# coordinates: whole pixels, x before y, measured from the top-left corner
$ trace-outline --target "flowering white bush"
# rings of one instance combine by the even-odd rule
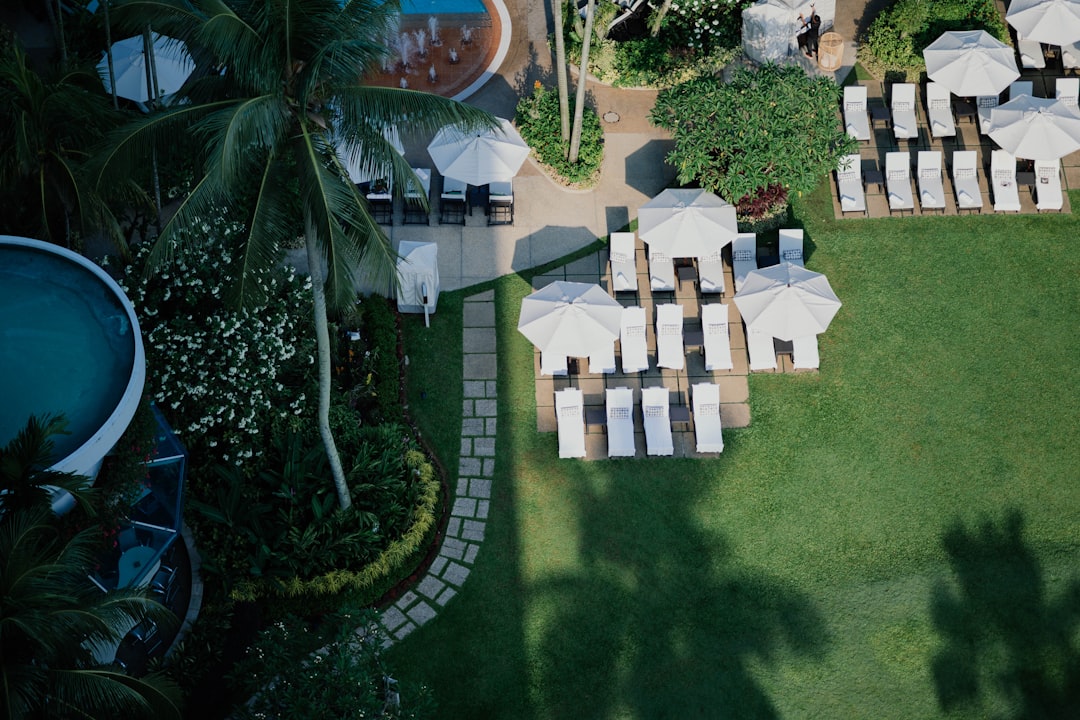
[[[741,9],[750,4],[744,0],[673,0],[667,20],[685,35],[687,44],[691,49],[708,54],[717,48],[737,47],[741,42]]]
[[[120,283],[136,307],[146,347],[148,388],[189,447],[218,448],[208,454],[238,465],[259,452],[270,440],[259,437],[275,419],[304,413],[307,398],[300,388],[314,363],[310,300],[310,278],[300,278],[284,268],[248,275],[268,301],[261,307],[234,311],[224,300],[239,271],[235,244],[244,227],[221,217],[204,222],[199,230],[206,236],[177,254],[172,263],[151,274],[142,272],[150,246],[142,246]]]

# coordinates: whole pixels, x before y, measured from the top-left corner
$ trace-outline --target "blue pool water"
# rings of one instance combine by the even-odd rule
[[[401,0],[401,11],[403,15],[472,14],[483,13],[487,12],[482,0]]]
[[[135,340],[128,313],[115,293],[88,269],[55,254],[30,247],[0,244],[0,445],[6,445],[25,424],[30,415],[65,414],[70,434],[54,437],[55,461],[66,457],[96,434],[117,408],[130,381],[135,360]]]

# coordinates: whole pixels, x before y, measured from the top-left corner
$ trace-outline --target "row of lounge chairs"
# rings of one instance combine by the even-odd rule
[[[912,83],[895,83],[891,85],[890,120],[896,141],[918,139],[919,133],[916,111],[916,85]],[[926,83],[925,100],[928,130],[933,138],[956,137],[956,124],[951,93],[937,82]],[[872,137],[866,86],[849,86],[844,89],[843,117],[846,134],[860,141],[870,141]],[[1080,77],[1057,78],[1055,88],[1056,98],[1068,105],[1077,105],[1080,94]],[[989,128],[991,110],[1000,104],[1000,95],[977,96],[975,111],[980,132],[985,135]],[[1033,83],[1029,81],[1016,81],[1009,86],[1008,98],[1014,98],[1024,94],[1033,95]]]
[[[608,457],[634,457],[637,452],[634,428],[634,390],[624,387],[605,389],[605,421],[608,443]],[[670,456],[675,453],[671,425],[670,394],[666,387],[650,387],[641,389],[641,406],[647,455]],[[697,453],[720,453],[724,448],[720,411],[720,399],[719,386],[710,382],[692,385],[691,393]],[[555,402],[560,458],[578,458],[586,456],[585,437],[585,414],[582,390],[575,388],[566,388],[555,393]]]
[[[1002,149],[991,152],[990,183],[995,212],[1019,212],[1021,208],[1018,188],[1016,158]],[[978,178],[978,153],[974,151],[955,151],[952,155],[952,180],[957,209],[982,212],[983,200]],[[943,184],[942,151],[918,151],[916,173],[919,205],[923,211],[939,210],[944,212],[947,202]],[[915,202],[911,181],[911,157],[909,152],[890,152],[886,154],[885,180],[890,212],[914,212]],[[838,195],[843,213],[856,212],[867,214],[864,185],[859,154],[842,157],[836,174]],[[1033,177],[1037,211],[1061,210],[1063,206],[1060,161],[1035,161]]]
[[[1046,53],[1043,44],[1017,33],[1017,49],[1022,67],[1026,69],[1044,69],[1046,65]],[[1063,70],[1080,68],[1080,42],[1059,46],[1059,52]]]

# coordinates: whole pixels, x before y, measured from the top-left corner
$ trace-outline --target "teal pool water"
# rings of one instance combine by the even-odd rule
[[[55,437],[55,460],[65,458],[93,437],[111,417],[123,399],[134,369],[136,343],[128,312],[114,291],[90,270],[56,254],[30,247],[0,243],[0,445],[6,445],[24,425],[31,414],[65,414],[69,434]]]
[[[482,0],[401,0],[401,14],[406,15],[431,15],[454,14],[479,14],[487,12]]]

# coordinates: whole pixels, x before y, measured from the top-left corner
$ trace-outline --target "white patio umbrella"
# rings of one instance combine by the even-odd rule
[[[143,104],[151,99],[147,86],[146,61],[142,36],[134,36],[112,44],[113,61],[117,95]],[[176,39],[153,33],[152,40],[159,98],[177,92],[194,70],[196,65],[189,54],[185,43]],[[106,53],[96,66],[108,93],[112,91]]]
[[[1021,95],[991,110],[988,134],[1000,147],[1018,157],[1033,160],[1057,160],[1080,149],[1080,109],[1074,106],[1067,106],[1057,100]]]
[[[1011,0],[1006,16],[1008,23],[1014,27],[1020,35],[1039,42],[1056,45],[1067,45],[1080,41],[1080,0]]]
[[[339,138],[335,140],[335,147],[339,157],[344,165],[350,180],[355,184],[367,182],[388,176],[390,168],[372,161],[370,157],[364,153],[361,143],[351,143]],[[404,148],[396,126],[389,126],[383,129],[382,134],[398,154],[404,156]]]
[[[982,30],[945,32],[925,49],[923,53],[929,79],[941,84],[955,94],[962,96],[982,96],[998,94],[1019,77],[1013,49]]]
[[[586,357],[608,351],[619,336],[623,307],[596,284],[556,281],[522,299],[518,328],[542,353],[554,356]]]
[[[638,234],[642,241],[650,245],[650,250],[662,252],[670,257],[704,257],[717,251],[732,241],[738,233],[735,207],[713,193],[698,189],[667,189],[640,207],[638,217]]]
[[[529,147],[508,120],[499,118],[499,127],[476,132],[465,132],[455,126],[447,126],[438,131],[427,149],[433,161],[441,174],[468,184],[480,186],[494,182],[511,180],[525,160],[529,152]]]
[[[788,262],[751,271],[734,299],[748,328],[784,340],[824,332],[841,306],[825,276]]]

